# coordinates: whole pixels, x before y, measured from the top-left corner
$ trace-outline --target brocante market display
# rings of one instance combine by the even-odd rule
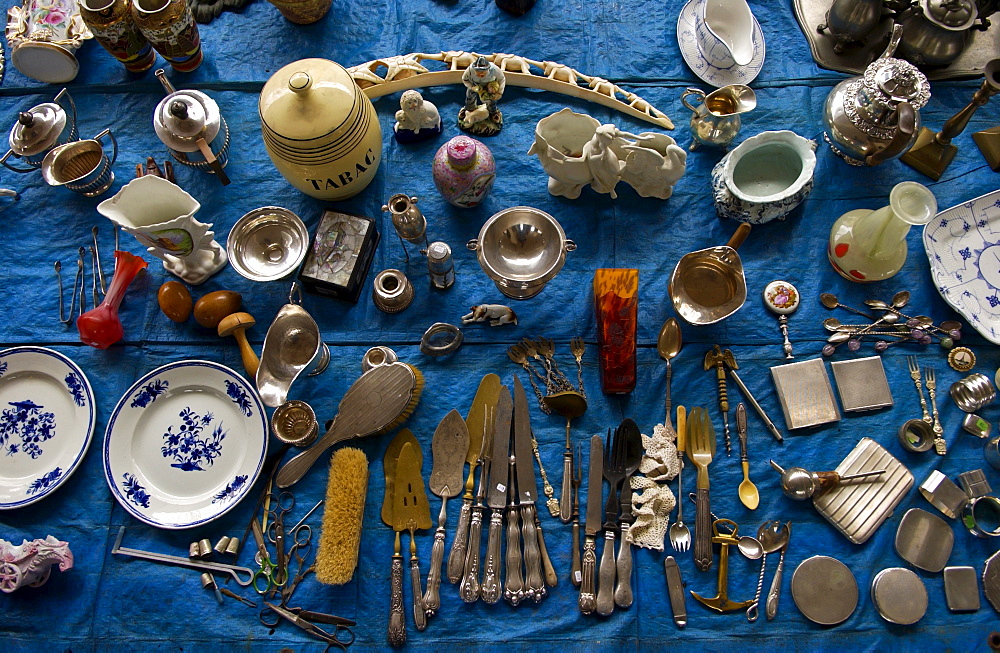
[[[665,91],[621,72],[610,82],[616,62],[483,51],[472,43],[412,41],[427,50],[357,62],[329,54],[278,58],[237,111],[229,88],[203,73],[214,60],[194,18],[226,21],[234,39],[246,14],[278,16],[270,6],[207,12],[182,0],[26,0],[9,11],[7,41],[20,76],[58,85],[39,89],[43,102],[14,96],[2,191],[12,225],[31,207],[69,205],[92,230],[65,275],[55,259],[58,306],[38,335],[0,352],[0,523],[27,537],[16,547],[0,529],[0,587],[11,615],[32,610],[26,598],[80,574],[156,574],[162,593],[183,594],[198,622],[217,621],[261,647],[314,644],[328,648],[442,645],[482,621],[523,620],[510,641],[603,640],[622,613],[657,615],[631,642],[651,646],[736,626],[731,612],[746,616],[740,633],[811,632],[820,648],[829,629],[854,618],[888,647],[916,641],[927,623],[965,641],[1000,649],[1000,497],[1000,436],[993,431],[1000,335],[999,190],[971,197],[947,173],[960,170],[979,188],[997,187],[996,127],[961,136],[968,125],[991,120],[1000,49],[989,0],[813,0],[764,10],[741,0],[689,0],[669,7],[669,38],[657,47],[681,55]],[[794,89],[754,84],[767,65],[776,21],[762,10],[798,18],[819,64],[858,75],[829,75],[819,112],[792,106]],[[155,102],[126,127],[95,109],[84,76],[79,50],[93,37]],[[70,492],[108,497],[107,542],[93,541],[43,509]],[[527,30],[565,9],[499,1],[463,8]],[[292,32],[329,19],[330,0],[272,1],[282,16],[272,29]],[[156,147],[142,164],[123,160],[139,132]],[[46,646],[46,631],[10,627],[20,647]],[[277,193],[257,192],[246,173],[250,160]],[[960,202],[941,211],[939,179]],[[548,614],[562,626],[554,635],[530,614]],[[107,482],[82,484],[92,461]],[[912,226],[920,227],[924,251],[910,251]],[[649,242],[629,256],[630,229]],[[68,252],[54,235],[46,259]],[[174,70],[150,72],[158,53]],[[839,182],[867,169],[872,182]],[[935,105],[939,83],[950,103]]]

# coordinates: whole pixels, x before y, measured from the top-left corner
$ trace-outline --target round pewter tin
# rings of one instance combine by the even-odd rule
[[[925,586],[917,574],[909,569],[896,567],[882,570],[873,579],[871,590],[872,600],[880,616],[891,623],[910,626],[920,620],[926,612],[928,604],[928,596]]]
[[[827,556],[814,556],[802,562],[793,573],[791,584],[791,593],[797,607],[806,618],[820,625],[836,625],[850,617],[857,605],[859,593],[857,583],[849,568],[838,560]]]

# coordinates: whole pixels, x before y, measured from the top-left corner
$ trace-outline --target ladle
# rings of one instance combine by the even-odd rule
[[[574,391],[564,391],[542,397],[542,403],[552,411],[566,419],[564,462],[559,514],[561,521],[568,524],[572,518],[572,510],[573,496],[572,487],[573,453],[570,433],[571,429],[571,420],[584,414],[587,408],[587,400],[581,393]]]
[[[766,555],[780,551],[787,543],[790,538],[790,527],[781,527],[781,522],[776,520],[764,522],[757,531],[757,538],[763,549],[761,568],[754,600],[746,613],[748,621],[755,622],[759,615],[759,603],[766,567]]]

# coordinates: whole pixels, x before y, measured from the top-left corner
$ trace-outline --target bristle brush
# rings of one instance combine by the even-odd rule
[[[414,367],[400,361],[372,368],[353,383],[340,402],[337,415],[326,433],[311,447],[290,460],[279,471],[274,481],[279,488],[287,488],[299,481],[326,450],[334,444],[348,439],[366,436],[387,431],[403,423],[410,415],[418,403],[423,387],[423,375]]]
[[[364,453],[357,448],[345,447],[332,454],[322,525],[322,531],[316,556],[316,577],[319,582],[332,585],[341,585],[350,581],[357,565],[368,480],[368,462]]]

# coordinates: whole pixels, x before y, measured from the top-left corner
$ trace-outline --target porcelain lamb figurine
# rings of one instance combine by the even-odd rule
[[[410,143],[425,140],[438,135],[442,132],[442,124],[438,110],[434,104],[424,99],[420,93],[414,90],[406,90],[400,98],[400,108],[395,115],[394,136],[399,143]]]
[[[45,583],[50,575],[52,566],[58,564],[60,571],[66,571],[73,566],[73,555],[66,542],[60,541],[50,535],[43,540],[39,539],[30,542],[25,539],[20,546],[14,546],[11,542],[0,539],[0,592],[11,593],[25,585],[37,587]]]
[[[507,306],[494,304],[487,304],[470,307],[471,312],[462,317],[462,325],[473,323],[489,321],[491,326],[500,326],[506,324],[510,324],[517,325],[517,317],[513,310]]]

